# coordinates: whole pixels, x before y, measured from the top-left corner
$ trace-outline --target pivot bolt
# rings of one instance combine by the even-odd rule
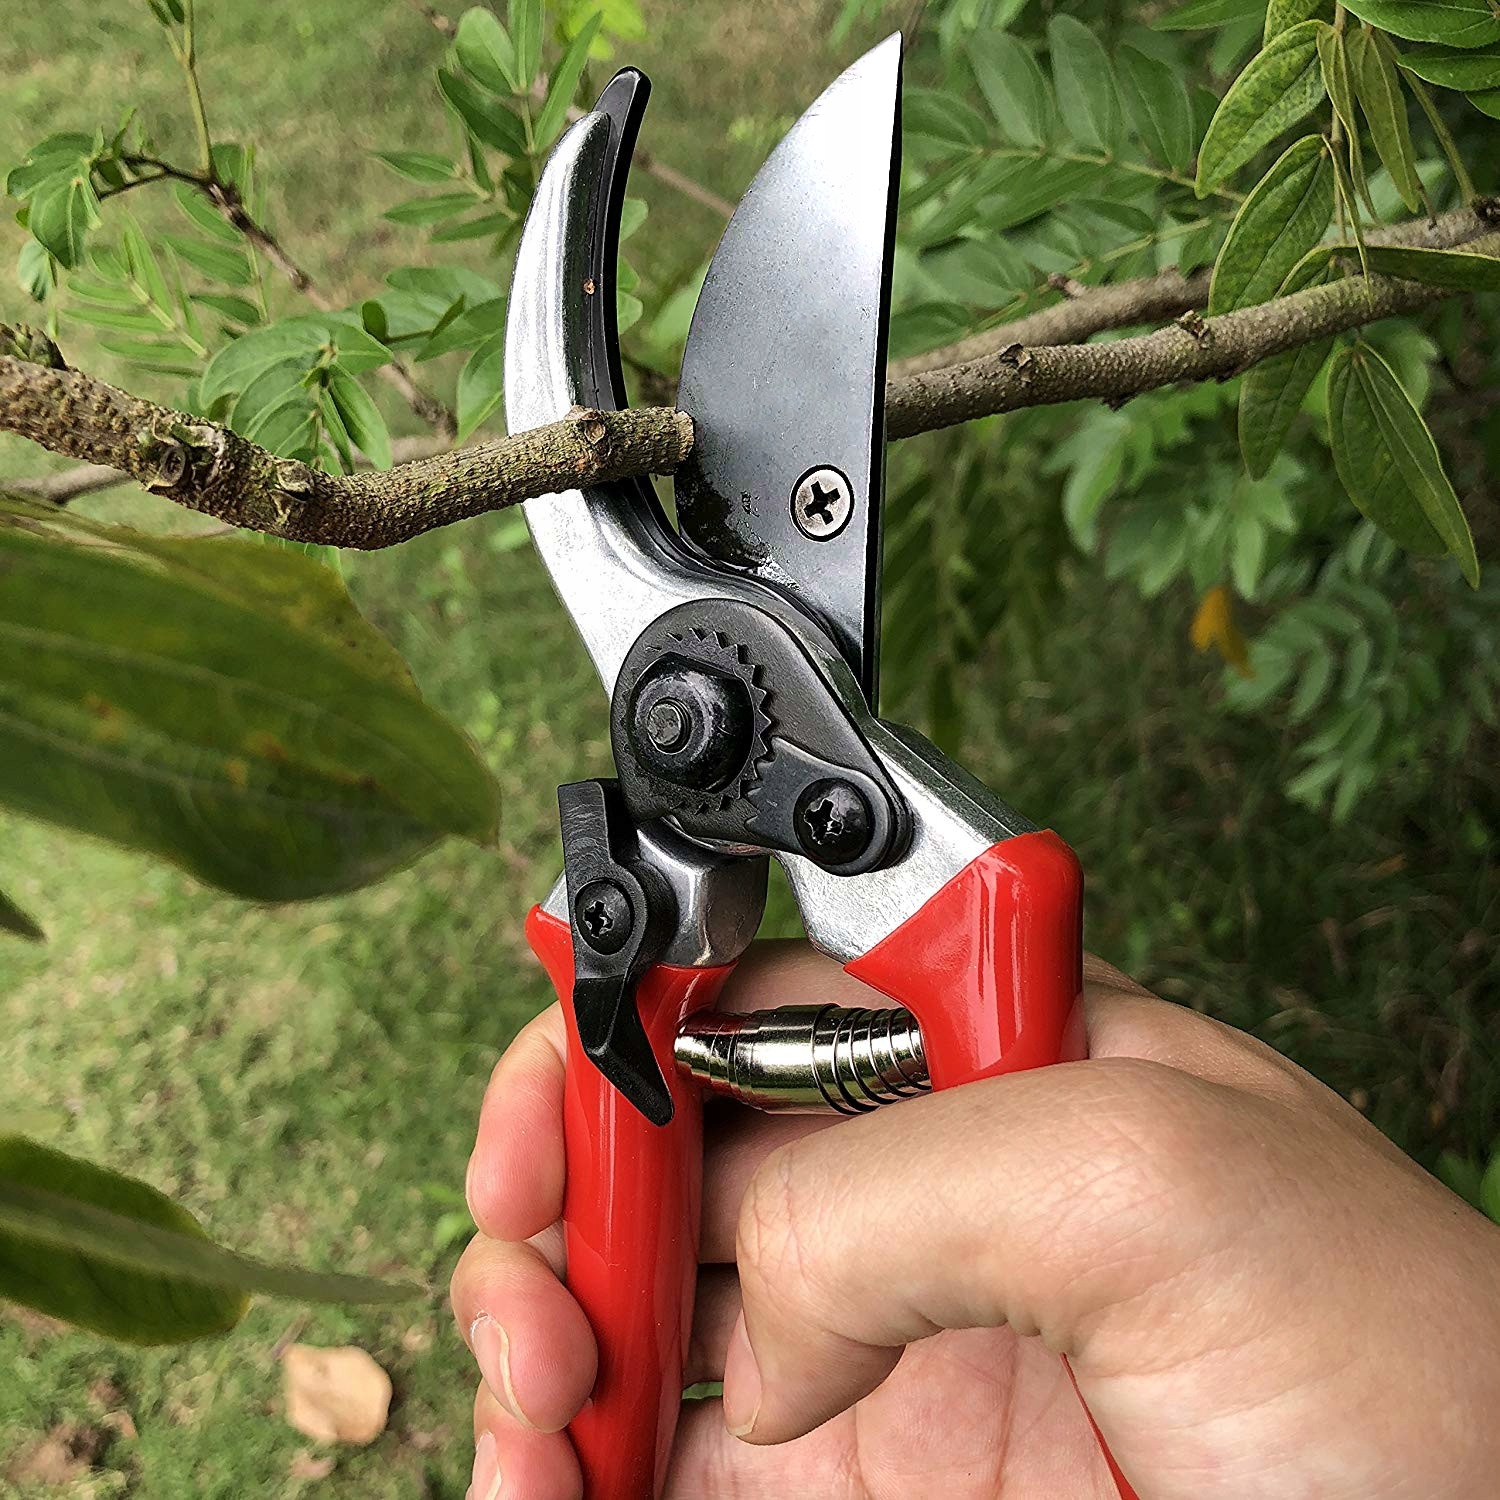
[[[837,779],[821,779],[803,790],[794,808],[794,826],[799,843],[811,858],[824,865],[846,865],[864,853],[872,838],[872,819],[870,807],[864,795],[850,782]]]
[[[811,540],[826,540],[838,535],[848,523],[853,511],[853,491],[848,479],[837,469],[825,466],[811,469],[797,483],[791,495],[791,512],[798,529]]]
[[[622,949],[630,937],[633,925],[633,912],[629,897],[621,886],[611,880],[601,879],[589,883],[578,893],[573,910],[576,929],[590,948],[599,954],[610,955]]]
[[[692,734],[692,722],[686,707],[676,700],[668,698],[652,704],[645,717],[645,731],[654,748],[666,754],[676,753],[686,746]]]

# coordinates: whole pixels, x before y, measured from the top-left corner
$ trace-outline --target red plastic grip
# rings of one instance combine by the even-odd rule
[[[566,1186],[563,1212],[568,1284],[594,1329],[599,1349],[599,1373],[589,1402],[568,1429],[582,1466],[586,1500],[646,1500],[660,1493],[681,1403],[682,1379],[696,1283],[702,1164],[701,1107],[698,1087],[679,1078],[673,1060],[673,1040],[686,1015],[713,1004],[733,966],[696,969],[657,965],[637,985],[636,1004],[674,1099],[675,1115],[666,1127],[653,1126],[608,1083],[581,1049],[572,1010],[573,950],[568,924],[536,907],[527,918],[526,937],[551,978],[569,1020],[565,1091]]]
[[[1087,1043],[1082,1006],[1082,874],[1075,855],[1055,833],[1044,831],[1010,837],[981,854],[876,947],[846,965],[847,972],[909,1008],[920,1021],[932,1084],[937,1090],[996,1075],[1086,1057]],[[1123,1500],[1138,1500],[1116,1465],[1100,1435],[1100,1443]]]

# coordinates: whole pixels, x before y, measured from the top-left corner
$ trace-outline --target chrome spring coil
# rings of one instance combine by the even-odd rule
[[[911,1012],[902,1008],[880,1009],[806,1005],[771,1009],[737,1015],[704,1010],[688,1018],[676,1039],[675,1054],[679,1071],[696,1079],[710,1092],[765,1111],[858,1114],[931,1090],[920,1026]]]

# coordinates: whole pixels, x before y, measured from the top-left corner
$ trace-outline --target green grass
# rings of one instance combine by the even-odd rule
[[[502,526],[484,520],[344,565],[358,599],[407,656],[429,697],[473,732],[502,781],[505,815],[497,849],[444,846],[383,886],[340,899],[266,910],[223,899],[150,861],[10,818],[0,819],[0,886],[43,922],[50,941],[39,949],[0,939],[0,1015],[7,1110],[41,1139],[139,1174],[175,1194],[236,1248],[328,1268],[417,1277],[432,1289],[425,1301],[382,1314],[260,1303],[231,1339],[172,1351],[133,1351],[0,1312],[0,1498],[26,1493],[3,1478],[8,1457],[60,1421],[97,1422],[100,1378],[121,1389],[140,1436],[116,1439],[75,1494],[169,1497],[297,1494],[290,1463],[307,1444],[280,1420],[275,1346],[282,1337],[363,1344],[393,1373],[392,1427],[370,1450],[341,1452],[325,1494],[459,1497],[467,1481],[471,1367],[442,1302],[456,1248],[438,1246],[434,1229],[462,1178],[483,1081],[513,1029],[548,998],[520,935],[520,918],[556,874],[555,784],[607,770],[606,723],[597,687],[531,552],[497,548]],[[1500,880],[1491,850],[1500,804],[1494,747],[1470,746],[1416,799],[1392,785],[1339,831],[1281,798],[1290,747],[1277,723],[1227,720],[1217,706],[1216,670],[1181,644],[1189,600],[1141,604],[1081,563],[1067,570],[1052,632],[1024,670],[996,653],[966,677],[963,758],[1019,806],[1063,831],[1090,871],[1090,943],[1169,994],[1254,1029],[1320,1072],[1419,1154],[1487,1146],[1500,1101],[1493,1009]],[[261,146],[277,228],[333,294],[359,296],[392,265],[459,257],[377,217],[401,187],[363,153],[374,146],[438,147],[444,131],[428,80],[442,42],[407,5],[311,0],[294,8],[202,0],[205,85],[216,128]],[[737,194],[774,133],[860,45],[828,43],[829,7],[801,0],[694,7],[657,0],[650,43],[629,49],[657,80],[647,145],[724,193]],[[175,77],[144,8],[62,0],[6,20],[0,163],[51,128],[83,128],[138,103],[167,147],[186,146]],[[713,217],[647,181],[653,214],[630,249],[651,285],[666,290],[698,264],[717,231]],[[136,495],[89,500],[91,513],[165,518],[168,512]],[[46,460],[17,442],[4,445],[0,473],[37,472]],[[87,340],[68,340],[78,362],[123,377]],[[0,317],[24,316],[20,293],[0,290]],[[140,193],[136,207],[149,225],[169,211]],[[12,259],[20,231],[5,221],[0,258]],[[783,895],[773,926],[792,922]]]

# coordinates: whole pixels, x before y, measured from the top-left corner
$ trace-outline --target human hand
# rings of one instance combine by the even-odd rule
[[[1105,964],[1086,966],[1090,1060],[972,1084],[851,1120],[774,1116],[715,1106],[707,1119],[701,1267],[687,1380],[725,1380],[725,1400],[689,1403],[678,1427],[667,1500],[805,1496],[877,1500],[941,1494],[947,1500],[1113,1500],[1116,1493],[1061,1353],[1123,1470],[1145,1500],[1445,1500],[1494,1495],[1500,1470],[1500,1232],[1414,1165],[1345,1102],[1259,1042],[1140,990]],[[555,1005],[523,1031],[498,1065],[484,1103],[467,1187],[479,1231],[453,1276],[453,1310],[480,1363],[474,1500],[578,1497],[582,1479],[563,1428],[587,1399],[597,1361],[593,1333],[561,1281],[563,1018]],[[803,945],[755,944],[719,1002],[742,1011],[795,1002],[869,1003],[869,991]]]

